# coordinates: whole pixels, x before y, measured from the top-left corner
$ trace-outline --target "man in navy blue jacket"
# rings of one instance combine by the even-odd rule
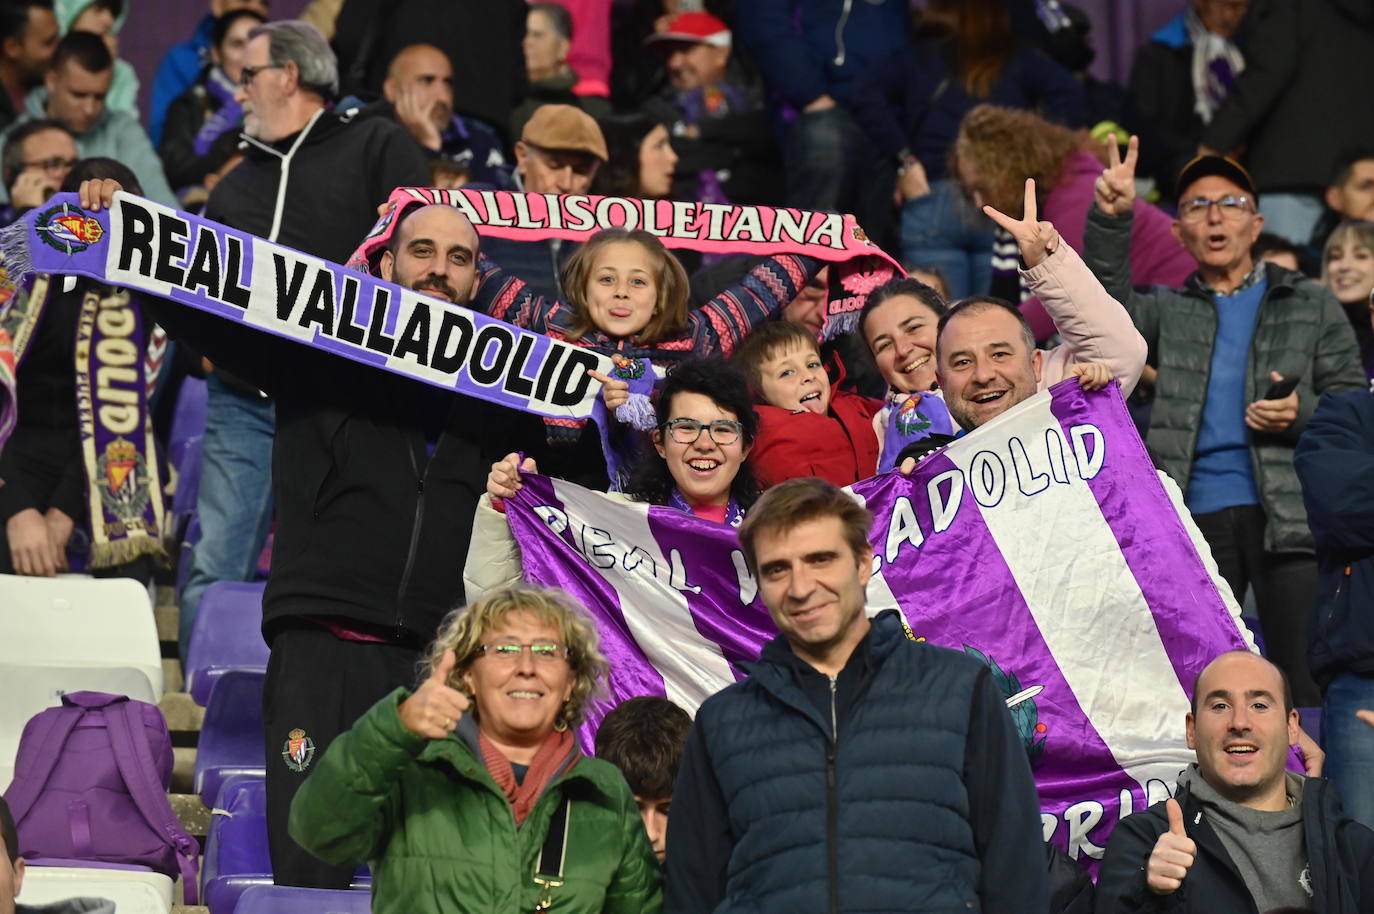
[[[749,676],[703,703],[684,748],[669,825],[665,912],[674,913],[897,911],[1045,914],[1049,898],[1036,789],[1023,745],[986,665],[957,652],[918,642],[895,609],[867,618],[864,598],[873,555],[867,536],[873,515],[834,485],[813,478],[784,481],[761,496],[740,527],[741,546],[780,636],[765,647],[758,663],[746,665]]]
[[[1319,578],[1309,651],[1312,673],[1324,692],[1323,732],[1327,756],[1324,773],[1336,783],[1350,816],[1374,828],[1374,731],[1355,719],[1357,709],[1374,707],[1374,396],[1368,390],[1330,394],[1321,400],[1295,450],[1295,464],[1317,549]]]

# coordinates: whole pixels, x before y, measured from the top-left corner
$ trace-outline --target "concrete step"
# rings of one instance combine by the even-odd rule
[[[172,807],[183,828],[191,835],[202,838],[207,834],[211,813],[197,794],[174,792],[168,795]]]
[[[194,906],[178,905],[174,904],[171,909],[171,914],[209,914],[210,910],[207,906]]]
[[[205,710],[194,702],[188,692],[166,692],[158,704],[170,731],[197,732],[202,728]]]
[[[180,660],[175,657],[163,657],[161,661],[164,678],[164,694],[180,692],[184,687],[184,682]]]
[[[179,634],[179,610],[176,602],[160,603],[155,606],[154,611],[156,625],[159,641],[175,644],[178,640]],[[163,589],[170,590],[170,588],[160,588]]]
[[[169,790],[175,793],[192,793],[194,789],[194,775],[196,752],[195,747],[173,746],[174,764]]]

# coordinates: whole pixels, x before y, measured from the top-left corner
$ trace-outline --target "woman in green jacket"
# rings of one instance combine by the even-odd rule
[[[581,753],[573,736],[587,700],[607,671],[592,622],[559,591],[515,588],[494,592],[447,617],[427,658],[429,676],[413,693],[403,687],[378,703],[333,743],[299,791],[291,808],[290,834],[319,858],[338,864],[369,861],[373,869],[373,911],[377,914],[457,914],[464,912],[592,912],[643,914],[661,909],[660,873],[629,789],[617,768]]]

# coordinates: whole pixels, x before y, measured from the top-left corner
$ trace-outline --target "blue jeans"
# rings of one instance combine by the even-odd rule
[[[206,588],[217,580],[246,581],[253,579],[259,555],[264,545],[272,516],[271,466],[275,421],[272,400],[247,394],[223,383],[213,372],[208,378],[207,427],[203,442],[203,466],[196,507],[202,537],[191,552],[191,569],[180,599],[180,652],[184,662],[199,604]]]
[[[952,300],[987,292],[991,284],[993,234],[983,216],[974,217],[971,207],[964,204],[961,191],[956,181],[947,178],[931,181],[931,192],[926,196],[907,201],[901,209],[901,229],[902,261],[905,266],[939,270],[945,278]]]
[[[1374,709],[1374,677],[1345,673],[1332,680],[1325,694],[1322,719],[1323,747],[1327,754],[1323,774],[1335,783],[1347,813],[1366,826],[1374,828],[1374,730],[1354,716],[1359,709]]]

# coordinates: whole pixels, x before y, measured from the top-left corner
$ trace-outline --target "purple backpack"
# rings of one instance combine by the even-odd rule
[[[26,724],[18,747],[14,777],[5,797],[17,825],[20,854],[27,858],[56,858],[108,864],[141,865],[173,878],[183,875],[186,905],[196,904],[198,842],[181,827],[166,795],[174,760],[166,723],[158,707],[120,695],[82,691],[62,695],[62,706],[41,711]]]

